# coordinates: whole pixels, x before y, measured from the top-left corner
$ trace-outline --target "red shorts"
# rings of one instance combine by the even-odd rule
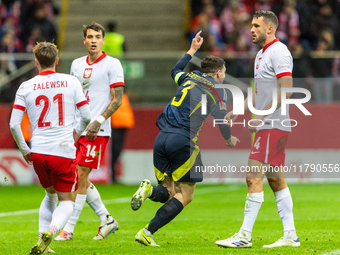
[[[75,145],[77,149],[77,163],[80,165],[94,169],[98,169],[100,166],[101,159],[105,152],[105,149],[107,144],[109,140],[108,136],[103,137],[99,136],[94,140],[88,140],[85,136],[81,136]]]
[[[276,129],[269,129],[267,130],[260,130],[256,133],[253,145],[250,154],[249,158],[252,159],[275,166],[284,166],[285,160],[285,148],[289,133],[290,132],[283,131]]]
[[[78,171],[77,167],[76,160],[62,157],[42,154],[32,153],[33,164],[35,171],[39,178],[41,184],[43,188],[47,188],[53,186],[56,191],[61,192],[72,192],[78,190]]]

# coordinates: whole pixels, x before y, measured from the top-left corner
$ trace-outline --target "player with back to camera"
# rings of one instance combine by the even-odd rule
[[[101,51],[105,38],[105,30],[100,24],[93,22],[83,28],[83,41],[88,51],[88,55],[74,60],[71,67],[71,75],[76,76],[82,85],[85,96],[88,100],[92,116],[91,122],[76,144],[77,148],[77,158],[79,173],[79,187],[75,202],[75,207],[71,217],[64,228],[56,238],[55,240],[62,241],[73,240],[73,234],[75,226],[86,201],[100,219],[101,223],[97,234],[93,239],[97,240],[106,238],[112,233],[118,229],[118,223],[110,214],[103,203],[99,193],[95,186],[89,181],[88,177],[92,169],[98,169],[108,141],[111,134],[110,117],[119,107],[122,103],[122,99],[124,87],[124,75],[120,60],[106,55],[106,53]]]
[[[195,172],[197,166],[201,169],[202,164],[200,152],[197,142],[198,133],[210,112],[215,119],[223,119],[226,113],[226,93],[224,89],[219,88],[215,88],[215,85],[223,82],[226,70],[224,60],[218,57],[213,56],[209,56],[203,59],[201,63],[202,66],[201,71],[195,71],[188,73],[183,71],[186,66],[192,57],[201,46],[203,42],[200,30],[192,41],[190,49],[177,63],[171,71],[171,75],[175,82],[179,87],[175,96],[158,117],[157,121],[157,125],[160,131],[154,142],[153,157],[154,169],[159,185],[157,186],[151,186],[150,180],[143,180],[139,188],[133,196],[131,202],[131,206],[133,210],[138,210],[147,198],[155,202],[165,203],[156,213],[155,217],[142,229],[135,235],[135,240],[147,246],[158,246],[153,239],[153,234],[159,229],[167,224],[177,216],[192,200],[196,182],[200,182],[204,179],[201,171]],[[229,147],[234,147],[239,140],[235,137],[231,136],[230,127],[226,125],[219,125],[220,131],[226,141]],[[202,95],[207,93],[212,95],[207,97],[207,115],[201,114],[202,100]]]
[[[74,205],[74,192],[78,187],[78,172],[76,166],[76,149],[74,144],[90,122],[91,116],[89,106],[85,98],[79,81],[71,75],[56,73],[54,68],[58,62],[56,44],[45,42],[40,42],[33,48],[35,61],[40,74],[21,84],[17,92],[10,122],[11,131],[16,142],[27,163],[33,166],[46,193],[39,210],[39,240],[32,248],[30,254],[41,254],[54,252],[48,247],[54,236],[64,225],[71,215]],[[31,150],[26,143],[20,125],[26,110],[32,126],[33,132],[31,142]],[[80,113],[80,118],[73,129],[76,107]]]
[[[233,236],[224,240],[216,241],[216,244],[223,247],[240,248],[247,248],[252,247],[252,239],[251,234],[257,215],[264,200],[263,187],[263,181],[264,175],[266,175],[270,186],[274,193],[278,212],[282,220],[284,231],[284,236],[272,244],[262,246],[265,248],[271,248],[284,246],[295,247],[301,246],[295,230],[293,215],[293,204],[291,195],[285,179],[285,175],[282,169],[285,159],[285,147],[289,132],[291,132],[291,128],[281,124],[283,120],[290,119],[289,114],[289,104],[286,105],[286,115],[281,115],[281,88],[288,88],[293,86],[292,74],[293,64],[293,59],[287,47],[276,38],[275,34],[278,24],[278,20],[275,14],[270,11],[259,10],[253,15],[251,31],[252,35],[253,43],[258,44],[263,48],[257,54],[255,61],[254,71],[255,79],[255,90],[252,94],[253,102],[255,101],[255,108],[259,110],[269,110],[272,106],[272,97],[274,88],[277,88],[277,104],[276,109],[272,114],[266,115],[259,115],[252,119],[249,126],[249,130],[256,133],[253,145],[249,157],[248,166],[252,169],[260,169],[260,171],[251,171],[246,173],[246,180],[248,187],[248,192],[244,212],[244,219],[240,231]],[[231,110],[225,117],[229,124],[231,120],[235,121],[237,117]],[[265,172],[270,166],[275,167],[282,171]],[[244,103],[245,109],[248,110],[248,97]],[[287,93],[287,98],[291,97],[291,93]],[[276,119],[275,123],[267,119]],[[260,125],[262,120],[265,125]]]

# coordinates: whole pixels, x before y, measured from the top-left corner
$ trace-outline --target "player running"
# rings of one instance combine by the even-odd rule
[[[277,106],[275,111],[269,115],[261,115],[257,116],[251,120],[249,128],[250,132],[256,132],[254,143],[249,156],[248,166],[252,169],[260,169],[260,171],[250,172],[246,174],[246,178],[248,189],[244,213],[244,220],[240,231],[233,236],[224,240],[216,241],[217,245],[224,247],[247,248],[252,247],[252,239],[251,234],[257,215],[264,200],[263,187],[263,178],[266,174],[270,186],[274,193],[278,212],[282,220],[284,231],[284,236],[277,241],[270,245],[264,245],[263,248],[271,248],[285,246],[296,247],[300,246],[299,239],[296,234],[293,216],[293,204],[291,195],[286,182],[284,172],[264,172],[270,165],[282,169],[285,159],[285,147],[289,133],[292,128],[281,125],[282,121],[289,118],[289,105],[286,106],[286,115],[281,115],[281,88],[292,87],[293,83],[292,78],[292,70],[293,66],[292,57],[287,47],[274,37],[278,24],[278,20],[276,16],[272,11],[255,11],[253,16],[251,32],[254,44],[259,44],[262,48],[258,53],[255,60],[254,72],[255,78],[255,90],[252,95],[255,108],[259,110],[267,110],[272,108],[273,88],[277,88]],[[236,120],[237,116],[232,111],[227,114],[225,118],[228,122]],[[244,105],[246,110],[248,109],[247,98]],[[287,98],[292,95],[287,93]],[[267,119],[276,120],[272,122]],[[264,125],[261,124],[263,120]]]
[[[198,133],[210,112],[215,119],[223,119],[226,112],[226,94],[224,90],[215,88],[215,85],[224,81],[226,69],[224,60],[218,57],[210,56],[203,59],[201,63],[202,67],[202,71],[194,71],[190,73],[183,72],[190,59],[202,45],[203,39],[200,35],[201,31],[196,34],[192,42],[190,50],[187,53],[175,66],[171,72],[171,76],[179,87],[175,96],[158,117],[157,124],[160,132],[156,138],[154,145],[153,157],[155,174],[158,180],[159,185],[152,187],[149,180],[142,181],[141,186],[133,196],[131,202],[131,206],[133,210],[138,210],[147,198],[155,202],[165,203],[156,213],[155,217],[142,229],[135,235],[135,240],[147,246],[158,246],[153,239],[153,234],[159,229],[167,224],[177,216],[183,209],[187,205],[192,201],[196,182],[201,182],[203,178],[202,172],[195,172],[195,166],[202,166],[200,151],[197,142]],[[220,130],[229,147],[234,147],[239,140],[235,137],[231,136],[230,127],[226,125],[219,125]],[[201,98],[203,94],[208,94],[212,96],[207,96],[207,115],[201,115],[201,107],[202,103]]]
[[[32,248],[30,254],[40,254],[53,252],[48,246],[57,232],[62,228],[71,215],[74,205],[74,192],[78,187],[78,172],[76,166],[76,149],[74,144],[90,122],[91,116],[89,107],[82,90],[80,82],[73,76],[55,72],[55,67],[58,62],[57,53],[57,47],[53,43],[41,42],[32,49],[36,58],[35,62],[40,74],[21,84],[17,92],[10,122],[11,131],[16,142],[27,163],[33,166],[39,178],[41,184],[46,191],[46,195],[41,204],[39,212],[39,241]],[[21,122],[26,110],[32,126],[33,132],[31,142],[31,150],[26,144],[21,129]],[[75,130],[73,127],[76,108],[80,111],[80,121],[76,123]]]
[[[71,68],[71,74],[77,77],[82,85],[85,96],[89,104],[92,116],[90,124],[77,142],[77,158],[79,173],[79,186],[72,215],[64,228],[56,238],[59,241],[73,240],[73,234],[75,226],[86,201],[100,219],[101,223],[97,235],[92,239],[105,239],[118,228],[118,223],[110,214],[103,203],[99,193],[95,186],[87,179],[92,169],[98,169],[108,141],[111,134],[110,117],[119,107],[122,102],[124,83],[123,69],[119,60],[106,55],[101,49],[102,45],[104,44],[105,30],[100,24],[93,22],[89,25],[84,27],[83,31],[84,35],[83,40],[89,55],[73,60]]]

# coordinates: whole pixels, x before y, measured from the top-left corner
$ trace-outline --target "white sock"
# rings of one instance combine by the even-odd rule
[[[83,208],[86,200],[86,195],[77,194],[75,202],[74,207],[72,214],[63,230],[67,231],[69,233],[73,233],[74,231],[75,226]]]
[[[58,198],[57,193],[48,193],[46,190],[46,195],[42,201],[39,211],[39,237],[44,231],[48,230],[52,219],[52,216],[53,212],[57,206],[58,200]]]
[[[243,231],[249,241],[251,238],[251,233],[258,213],[264,200],[264,195],[263,191],[259,193],[248,193],[247,196],[244,212],[244,220],[241,228],[240,231]]]
[[[86,201],[93,210],[97,215],[100,219],[101,223],[101,227],[102,226],[109,222],[113,220],[112,216],[110,215],[102,201],[99,193],[95,186],[92,184],[87,188],[86,192],[87,194]]]
[[[152,235],[150,231],[145,228],[143,228],[145,233],[147,236],[151,236]]]
[[[53,212],[51,224],[50,223],[49,229],[52,229],[54,232],[55,233],[59,231],[65,224],[69,219],[73,211],[74,205],[75,204],[73,201],[67,200],[62,200],[64,201],[60,201],[58,206]]]
[[[274,192],[276,204],[277,204],[277,209],[283,224],[284,232],[284,238],[296,240],[297,236],[295,230],[293,215],[293,203],[291,195],[288,187],[278,192]]]

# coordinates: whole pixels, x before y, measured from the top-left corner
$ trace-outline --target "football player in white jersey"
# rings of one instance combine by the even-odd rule
[[[17,92],[10,122],[11,131],[15,140],[27,163],[33,165],[41,184],[46,189],[46,195],[41,204],[39,212],[39,242],[32,247],[30,254],[49,253],[53,251],[48,247],[54,236],[64,225],[71,215],[74,205],[74,192],[78,187],[78,172],[76,166],[76,149],[74,144],[90,122],[91,114],[88,103],[83,94],[80,82],[74,77],[70,75],[55,73],[55,66],[58,62],[57,53],[57,47],[53,43],[41,42],[32,49],[36,58],[35,61],[40,74],[21,84]],[[26,144],[21,129],[21,121],[26,110],[32,126],[33,132],[31,142],[31,150]],[[80,122],[73,124],[77,107],[80,113]]]
[[[94,211],[100,219],[101,223],[97,234],[93,239],[105,239],[118,228],[118,223],[110,214],[103,203],[97,189],[88,179],[91,169],[99,169],[101,159],[105,152],[105,148],[111,134],[110,116],[118,109],[122,102],[124,86],[124,78],[122,66],[119,60],[106,55],[101,49],[104,43],[105,31],[103,27],[98,23],[92,22],[89,26],[84,26],[83,30],[84,36],[83,41],[88,51],[88,55],[74,60],[71,67],[71,75],[76,76],[81,83],[83,88],[84,94],[89,103],[92,118],[90,124],[80,138],[76,145],[77,149],[77,159],[79,174],[79,187],[75,202],[75,207],[71,217],[64,228],[54,240],[63,241],[72,240],[75,226],[86,201]]]
[[[292,57],[287,47],[276,39],[275,34],[278,24],[277,16],[273,12],[259,10],[253,16],[251,32],[252,34],[253,43],[260,45],[262,49],[257,53],[254,69],[255,81],[255,90],[252,95],[253,101],[257,110],[268,110],[272,108],[273,94],[273,90],[277,92],[277,105],[274,112],[268,115],[259,115],[252,119],[249,124],[249,129],[252,133],[256,132],[254,143],[250,153],[248,164],[249,169],[258,169],[246,174],[246,179],[248,187],[248,192],[245,207],[243,224],[239,232],[229,238],[224,240],[216,241],[216,244],[223,247],[247,248],[252,247],[252,239],[251,234],[257,215],[264,200],[263,189],[263,178],[266,174],[270,186],[274,193],[278,212],[282,220],[284,231],[284,236],[277,241],[270,245],[264,245],[263,248],[269,248],[285,246],[296,247],[300,246],[299,239],[296,234],[293,216],[293,204],[291,195],[286,182],[285,176],[282,170],[285,159],[285,147],[290,129],[281,124],[285,119],[289,119],[289,109],[287,104],[286,115],[281,115],[281,88],[292,87],[293,83],[292,78],[292,70],[293,66]],[[231,111],[226,115],[225,120],[229,123],[236,120],[237,116]],[[270,167],[275,167],[279,173],[267,171]],[[244,105],[246,110],[248,110],[248,97]],[[292,93],[287,93],[286,98],[290,97]]]

